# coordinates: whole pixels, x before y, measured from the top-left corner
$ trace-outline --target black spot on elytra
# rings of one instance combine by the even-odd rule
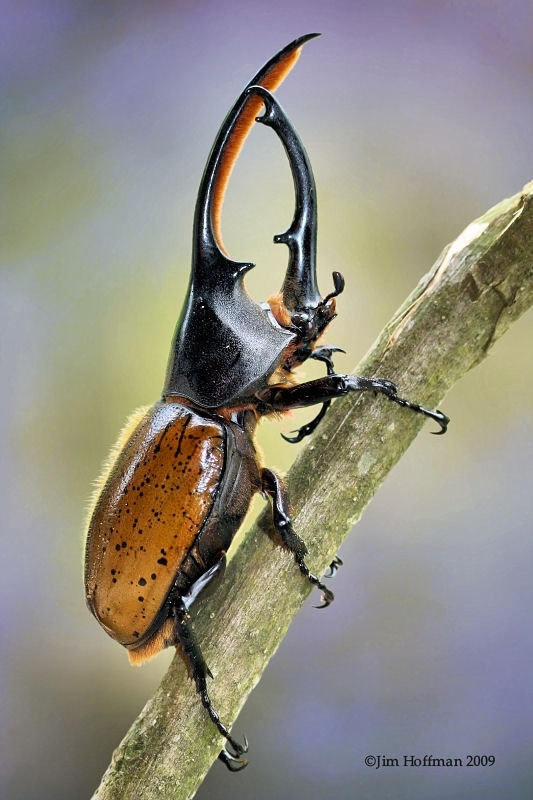
[[[140,586],[145,586],[147,582],[145,578],[143,577],[141,577],[138,582]]]
[[[168,563],[166,558],[162,557],[163,558],[158,559],[157,563],[162,565],[164,566],[168,565],[166,564]]]

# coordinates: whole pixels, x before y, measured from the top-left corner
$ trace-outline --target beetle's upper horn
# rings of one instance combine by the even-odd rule
[[[321,34],[311,33],[298,38],[284,48],[265,64],[246,86],[225,118],[212,147],[200,185],[195,213],[193,233],[193,242],[199,257],[207,249],[210,253],[214,247],[226,254],[221,233],[221,214],[225,192],[232,170],[244,143],[262,108],[263,102],[261,98],[250,96],[248,91],[251,86],[260,86],[272,92],[279,86],[298,60],[303,44]]]

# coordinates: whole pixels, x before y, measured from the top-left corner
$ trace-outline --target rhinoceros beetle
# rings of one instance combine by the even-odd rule
[[[213,707],[207,689],[208,669],[191,623],[190,605],[222,575],[227,551],[256,492],[271,499],[274,525],[305,579],[320,589],[324,607],[334,599],[331,591],[306,565],[307,547],[291,525],[289,501],[281,479],[258,461],[253,436],[257,423],[264,415],[321,404],[320,412],[288,441],[299,441],[314,431],[333,399],[350,392],[372,391],[437,422],[444,434],[449,419],[441,412],[427,410],[398,396],[396,386],[390,381],[335,373],[331,357],[337,348],[316,344],[336,314],[336,299],[345,285],[341,274],[334,271],[332,290],[323,298],[318,290],[315,265],[317,225],[316,190],[310,163],[296,132],[272,93],[294,65],[304,44],[316,34],[299,37],[273,57],[249,82],[227,115],[216,138],[201,181],[194,217],[192,269],[187,299],[176,330],[161,400],[133,414],[112,452],[95,495],[87,533],[85,565],[86,600],[90,610],[107,633],[127,649],[131,662],[139,663],[169,646],[180,647],[204,707],[227,744],[220,757],[232,771],[244,767],[247,744],[235,741]],[[289,261],[281,291],[261,305],[252,300],[244,287],[244,277],[254,264],[231,260],[223,245],[220,228],[221,207],[228,179],[240,149],[255,121],[271,128],[280,139],[289,160],[296,196],[294,217],[288,229],[273,240],[289,247]],[[325,363],[326,376],[296,385],[292,371],[309,358]]]

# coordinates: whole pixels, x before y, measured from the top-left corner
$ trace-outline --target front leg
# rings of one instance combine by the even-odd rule
[[[258,394],[259,401],[264,405],[265,413],[269,411],[280,411],[327,402],[350,392],[361,392],[370,391],[385,395],[389,400],[432,419],[440,425],[442,429],[436,433],[442,434],[446,432],[449,419],[439,410],[432,411],[398,396],[396,385],[390,381],[365,377],[333,374],[308,382],[293,386],[279,385],[269,386]]]
[[[307,436],[312,434],[326,414],[331,404],[331,400],[326,400],[323,404],[318,414],[308,423],[304,425],[297,430],[292,432],[297,435],[291,437],[281,434],[282,438],[289,443],[299,443]],[[334,346],[320,346],[310,353],[310,358],[325,363],[327,368],[327,375],[331,375],[335,374],[332,356],[334,352],[345,352],[341,348]]]

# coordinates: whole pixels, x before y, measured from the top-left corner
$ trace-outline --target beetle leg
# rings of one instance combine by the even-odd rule
[[[309,422],[292,432],[295,436],[288,436],[282,433],[280,434],[283,439],[289,443],[299,443],[307,436],[311,435],[324,417],[331,404],[331,400],[327,400],[323,404],[318,414]]]
[[[284,545],[290,550],[302,574],[315,586],[322,591],[322,604],[318,608],[327,607],[334,599],[334,594],[317,576],[311,573],[304,559],[308,552],[305,543],[296,533],[293,528],[289,512],[289,502],[286,490],[278,476],[272,471],[267,468],[262,468],[261,475],[263,492],[271,498],[272,504],[274,526],[280,535]]]
[[[228,750],[224,749],[218,754],[218,759],[222,761],[229,771],[233,772],[237,772],[245,768],[248,762],[244,759],[233,756]]]
[[[322,408],[315,418],[305,425],[292,432],[297,434],[291,437],[281,434],[282,438],[289,443],[299,443],[307,436],[313,433],[316,428],[325,415],[332,401],[328,400],[322,404]],[[337,346],[320,346],[310,354],[310,358],[324,362],[327,367],[327,375],[334,375],[334,367],[332,357],[332,352],[346,352]]]
[[[327,374],[330,375],[335,374],[335,372],[332,357],[333,353],[337,352],[346,353],[343,349],[337,346],[329,345],[323,345],[318,347],[311,353],[310,358],[324,362],[327,367]]]
[[[197,603],[199,599],[207,597],[216,589],[224,575],[226,564],[226,557],[223,551],[218,560],[207,570],[196,579],[186,594],[181,597],[184,605],[187,610],[191,607],[193,603]]]
[[[181,598],[177,598],[172,606],[172,611],[177,639],[182,648],[182,654],[194,680],[203,705],[219,732],[226,740],[232,751],[224,749],[219,756],[229,769],[233,771],[244,768],[248,762],[240,757],[248,751],[248,744],[245,737],[243,745],[239,744],[231,735],[228,728],[223,724],[213,706],[207,690],[207,677],[213,677],[204,659],[194,631],[189,612],[185,604]]]
[[[329,567],[327,572],[325,573],[325,577],[330,578],[334,577],[339,568],[343,565],[343,561],[337,554],[332,561]]]
[[[450,419],[439,410],[429,410],[398,396],[396,385],[390,381],[349,375],[329,375],[323,378],[294,386],[276,385],[268,387],[258,394],[258,399],[266,404],[267,410],[280,411],[322,403],[353,391],[361,392],[368,391],[383,394],[391,401],[434,420],[440,425],[441,429],[437,434],[444,434]]]

